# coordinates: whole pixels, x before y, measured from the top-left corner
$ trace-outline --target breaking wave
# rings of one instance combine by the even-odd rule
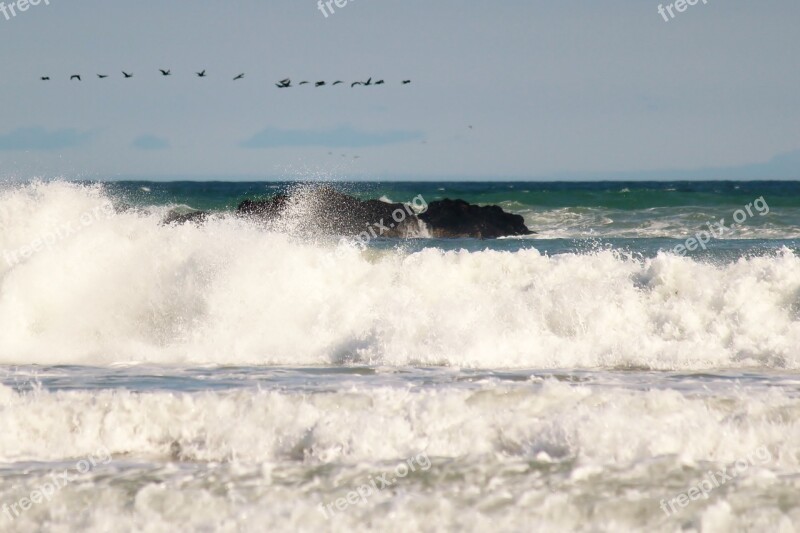
[[[787,249],[771,255],[713,264],[663,253],[653,258],[637,258],[610,251],[548,256],[532,248],[515,251],[445,251],[431,246],[420,251],[359,249],[323,239],[314,242],[275,232],[234,217],[212,217],[204,226],[160,224],[167,207],[147,211],[108,209],[112,200],[101,186],[82,186],[55,182],[5,188],[0,199],[0,363],[27,364],[141,362],[165,364],[263,364],[306,365],[351,363],[391,365],[446,365],[458,367],[703,369],[725,367],[800,368],[800,258]]]

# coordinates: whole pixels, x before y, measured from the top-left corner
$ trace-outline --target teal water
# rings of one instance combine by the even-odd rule
[[[400,243],[395,240],[375,239],[370,244],[374,248],[414,251],[429,247],[447,250],[472,250],[491,249],[513,251],[533,247],[546,253],[582,253],[609,248],[649,257],[683,243],[698,232],[708,230],[708,224],[724,220],[726,229],[720,238],[712,238],[705,246],[685,252],[688,256],[718,260],[731,260],[737,257],[770,254],[782,249],[796,250],[800,233],[800,182],[751,182],[444,182],[440,183],[410,182],[331,182],[332,186],[362,199],[379,198],[396,202],[408,202],[419,195],[428,202],[445,198],[458,198],[482,205],[495,204],[524,217],[528,227],[538,233],[529,239],[511,239],[488,242],[469,239],[453,240],[413,240]],[[115,182],[106,184],[109,193],[119,201],[138,206],[170,206],[224,212],[232,211],[243,199],[264,198],[299,185],[293,182]],[[738,210],[745,215],[744,222],[731,227]],[[760,199],[761,212],[753,203]]]
[[[737,207],[764,195],[776,207],[800,207],[800,181],[676,182],[416,182],[340,182],[327,182],[350,194],[363,198],[379,198],[384,196],[398,202],[422,194],[426,199],[457,198],[480,204],[518,204],[524,207],[555,208],[565,207],[578,208],[603,207],[624,210],[646,209],[656,207],[720,206]],[[297,182],[183,182],[122,181],[106,183],[109,190],[139,205],[185,204],[198,209],[224,210],[233,209],[242,199],[268,196],[292,186]]]

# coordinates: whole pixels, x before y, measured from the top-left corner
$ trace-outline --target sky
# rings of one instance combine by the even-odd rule
[[[0,117],[0,178],[177,179],[800,179],[800,3],[795,0],[702,0],[678,13],[668,0],[500,0],[351,0],[324,16],[316,0],[194,0],[190,2],[81,0],[43,0],[8,19],[0,13],[2,63]],[[280,90],[274,84],[283,78],[313,83]],[[350,81],[385,79],[384,85],[350,88]],[[659,15],[659,5],[671,6],[676,18]],[[318,80],[347,82],[337,86],[313,87]],[[124,80],[121,70],[135,74]]]

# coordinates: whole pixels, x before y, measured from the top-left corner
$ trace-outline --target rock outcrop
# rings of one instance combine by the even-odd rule
[[[290,195],[280,194],[264,200],[245,200],[237,207],[237,213],[254,217],[271,222],[279,222],[290,229],[314,233],[322,233],[351,236],[364,232],[385,237],[409,237],[421,227],[413,209],[403,204],[385,202],[377,200],[360,200],[329,187],[324,186],[300,191]]]
[[[532,233],[525,224],[522,216],[505,212],[501,207],[495,205],[487,206],[479,206],[460,200],[445,199],[431,202],[424,213],[419,214],[419,218],[425,223],[432,236],[438,238],[460,238],[464,237],[487,238],[527,235]]]
[[[419,195],[410,204],[392,203],[376,200],[361,200],[326,186],[300,189],[288,194],[283,193],[261,200],[244,200],[237,207],[236,214],[260,220],[275,227],[301,233],[352,236],[365,235],[367,240],[377,237],[409,237],[423,234],[437,238],[492,238],[533,234],[526,226],[522,216],[508,213],[498,206],[479,206],[460,200],[447,199],[434,201],[429,204]],[[171,213],[163,223],[176,224],[190,222],[203,223],[208,216],[207,212],[198,211],[189,213]]]

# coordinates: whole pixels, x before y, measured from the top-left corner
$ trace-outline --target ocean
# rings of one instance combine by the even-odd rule
[[[410,239],[372,239],[365,250],[335,236],[294,231],[292,222],[279,232],[232,214],[240,201],[308,185],[271,182],[89,182],[39,181],[0,187],[0,531],[172,532],[177,531],[428,531],[558,532],[563,531],[797,531],[800,518],[800,182],[517,182],[333,183],[347,194],[396,202],[458,198],[522,215],[534,235],[493,240],[428,238],[424,231]],[[168,212],[211,211],[204,224],[164,225]]]

